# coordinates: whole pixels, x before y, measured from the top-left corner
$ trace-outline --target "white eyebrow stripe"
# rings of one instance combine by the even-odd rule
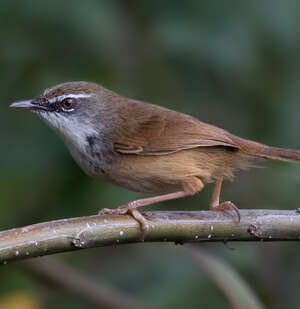
[[[66,98],[87,98],[92,96],[94,94],[86,94],[82,93],[78,93],[76,94],[68,94],[62,95],[52,98],[48,100],[51,104],[52,103],[56,101],[61,101]]]

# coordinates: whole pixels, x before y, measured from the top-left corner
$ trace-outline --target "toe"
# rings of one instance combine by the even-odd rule
[[[98,213],[98,215],[102,215],[111,214],[112,210],[113,209],[106,208],[101,209]]]
[[[148,222],[144,216],[135,208],[131,208],[127,205],[123,206],[121,206],[115,209],[103,208],[105,209],[100,210],[98,214],[101,215],[121,215],[128,214],[132,216],[139,224],[141,229],[142,234],[141,236],[141,240],[144,241],[145,236],[148,231],[149,231],[150,227]]]
[[[236,213],[238,220],[239,223],[241,219],[239,208],[238,210],[238,208],[235,204],[230,201],[225,201],[227,202],[224,202],[220,204],[216,207],[215,208],[214,210],[223,211],[234,211]]]
[[[141,230],[142,234],[141,236],[141,240],[144,241],[145,236],[148,231],[149,231],[150,227],[148,222],[144,216],[136,209],[131,209],[127,212],[129,212],[135,220],[139,223]]]
[[[238,220],[239,223],[241,219],[239,208],[238,210],[238,208],[235,204],[230,201],[227,201],[221,204],[223,206],[223,210],[227,210],[234,211],[236,213]]]
[[[125,206],[121,206],[115,209],[104,208],[101,210],[100,210],[98,214],[101,215],[122,215],[128,213],[129,209],[127,205]]]

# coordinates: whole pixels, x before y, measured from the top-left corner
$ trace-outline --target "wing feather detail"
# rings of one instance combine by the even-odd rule
[[[134,109],[134,113],[128,113],[128,115],[134,114],[135,118],[130,120],[130,127],[123,128],[122,132],[118,136],[114,146],[115,151],[125,154],[150,155],[164,155],[177,152],[182,150],[203,147],[223,146],[238,149],[239,145],[234,142],[231,138],[231,134],[224,130],[209,124],[200,121],[190,116],[149,104],[145,105],[135,104]]]

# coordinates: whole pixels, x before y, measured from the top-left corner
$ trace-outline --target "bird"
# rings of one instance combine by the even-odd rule
[[[255,161],[267,159],[296,162],[300,160],[300,150],[273,147],[236,136],[221,128],[201,121],[192,116],[152,104],[124,97],[93,82],[75,81],[58,84],[47,89],[35,99],[15,102],[9,107],[29,110],[36,114],[62,138],[73,158],[87,175],[125,188],[151,196],[133,201],[114,209],[104,208],[98,214],[122,215],[127,213],[137,220],[143,233],[147,232],[149,225],[147,220],[137,208],[159,202],[191,196],[201,191],[207,183],[215,183],[209,207],[213,211],[234,211],[239,221],[241,217],[237,206],[230,201],[219,202],[223,179],[233,179],[235,172],[255,166]]]

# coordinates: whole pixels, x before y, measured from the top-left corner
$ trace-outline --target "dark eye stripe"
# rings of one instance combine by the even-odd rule
[[[64,99],[65,100],[72,100],[73,105],[76,105],[77,99],[83,98],[87,98],[93,96],[93,94],[76,93],[74,94],[65,94],[53,97],[40,96],[40,97],[33,101],[31,102],[34,104],[42,106],[44,110],[48,111],[49,112],[69,112],[73,111],[74,107],[75,106],[66,106],[68,105],[63,106]]]

